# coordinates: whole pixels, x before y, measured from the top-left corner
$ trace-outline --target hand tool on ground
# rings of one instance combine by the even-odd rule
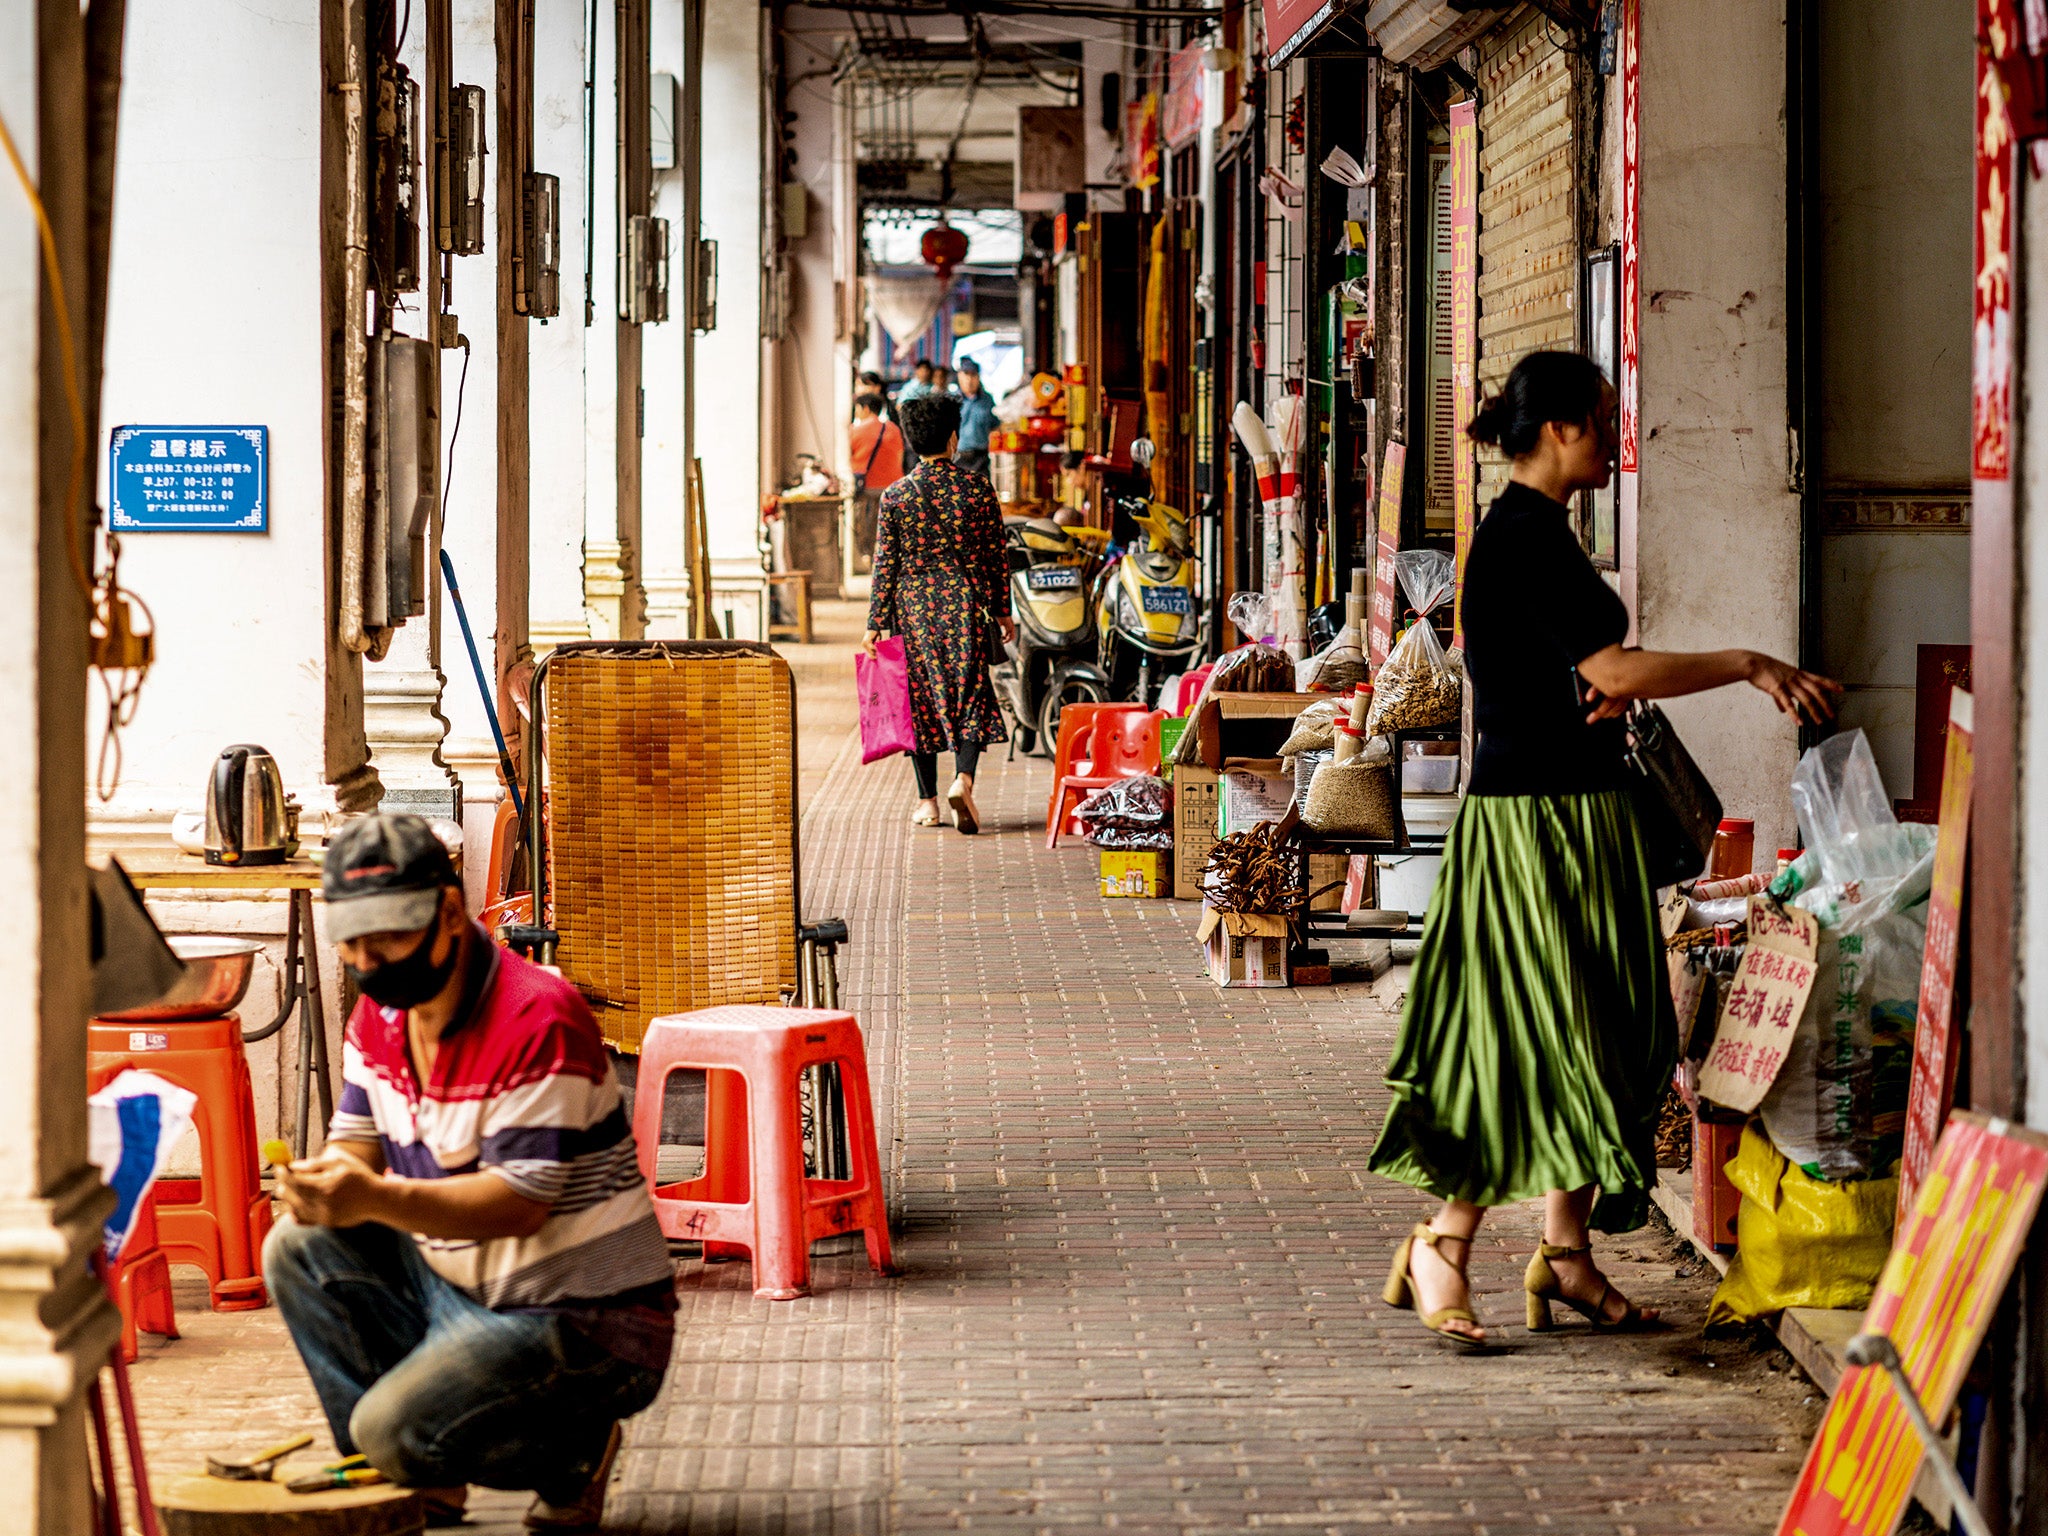
[[[210,1455],[206,1458],[206,1471],[209,1476],[230,1481],[259,1481],[272,1479],[278,1463],[291,1454],[312,1444],[314,1437],[309,1433],[302,1433],[294,1437],[244,1459],[232,1460]]]
[[[445,547],[440,552],[440,563],[465,641],[499,755],[500,763],[516,814],[523,818],[524,810],[518,775],[514,769],[497,711],[493,692],[489,686],[460,593],[452,561]]]
[[[1950,1501],[1954,1515],[1968,1536],[1990,1536],[1990,1529],[1947,1452],[1946,1444],[1935,1430],[1915,1390],[1907,1376],[1893,1341],[1883,1334],[1859,1333],[1844,1347],[1844,1362],[1855,1367],[1882,1367],[1888,1375],[1929,1462]]]
[[[286,1486],[291,1493],[315,1493],[334,1489],[369,1485],[385,1482],[384,1474],[368,1464],[365,1455],[358,1453],[335,1463],[321,1468],[316,1472],[292,1479]]]

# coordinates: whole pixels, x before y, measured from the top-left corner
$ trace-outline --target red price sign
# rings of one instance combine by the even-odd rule
[[[1378,533],[1374,585],[1369,620],[1369,660],[1375,670],[1384,662],[1391,648],[1396,619],[1396,598],[1397,588],[1394,558],[1399,546],[1406,446],[1391,439],[1387,445],[1378,506]]]

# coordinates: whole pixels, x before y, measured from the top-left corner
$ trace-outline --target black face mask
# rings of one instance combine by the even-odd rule
[[[417,947],[401,960],[384,962],[368,972],[349,965],[349,975],[361,992],[382,1006],[397,1009],[409,1009],[435,998],[447,984],[461,953],[461,941],[451,942],[446,958],[438,965],[430,958],[438,927],[437,923],[426,931]]]

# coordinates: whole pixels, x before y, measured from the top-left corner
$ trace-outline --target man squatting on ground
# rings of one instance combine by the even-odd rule
[[[346,1028],[343,1092],[323,1152],[280,1173],[279,1187],[288,1211],[264,1250],[266,1280],[309,1372],[342,1454],[360,1453],[395,1482],[426,1490],[434,1524],[459,1519],[467,1484],[536,1492],[529,1526],[572,1530],[597,1525],[622,1420],[654,1400],[669,1360],[676,1306],[672,1270],[603,1043],[584,1000],[562,979],[499,948],[468,916],[449,856],[424,819],[393,814],[355,821],[330,843],[323,874],[327,931],[363,995]]]

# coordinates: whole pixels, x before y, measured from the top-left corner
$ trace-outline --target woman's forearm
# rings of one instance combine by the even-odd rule
[[[1752,678],[1758,654],[1741,648],[1707,652],[1672,652],[1625,649],[1615,644],[1581,661],[1578,671],[1595,690],[1610,699],[1651,699],[1675,697],[1710,690]]]

